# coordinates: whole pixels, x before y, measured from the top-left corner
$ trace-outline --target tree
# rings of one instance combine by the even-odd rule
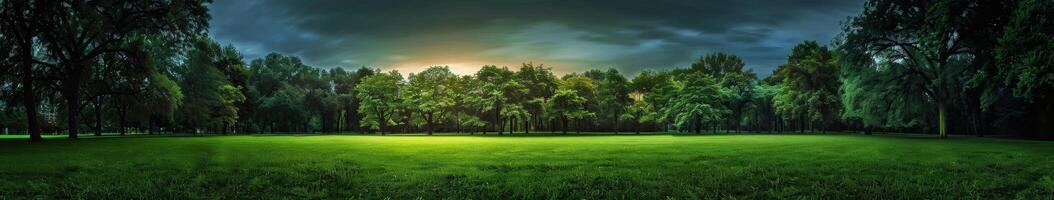
[[[826,130],[831,122],[835,121],[840,112],[839,75],[836,61],[831,52],[825,47],[820,46],[816,42],[806,41],[794,47],[787,63],[779,67],[774,74],[782,79],[778,87],[782,92],[776,96],[774,101],[777,113],[782,114],[785,120],[797,119],[803,123],[820,124],[822,129]],[[808,126],[802,125],[802,130]]]
[[[576,132],[581,132],[581,120],[591,119],[596,117],[596,113],[589,109],[589,105],[590,99],[594,99],[596,95],[597,87],[592,79],[582,75],[576,75],[572,74],[564,77],[559,84],[559,90],[570,91],[563,94],[557,93],[550,102],[553,104],[552,109],[557,115],[563,119],[564,133],[566,132],[568,120],[575,122]]]
[[[3,47],[0,57],[6,64],[17,65],[18,70],[4,71],[5,74],[18,74],[21,93],[20,97],[22,105],[26,114],[27,131],[30,136],[28,142],[43,142],[40,134],[41,130],[38,120],[38,113],[36,81],[42,78],[35,76],[37,68],[34,50],[36,43],[33,38],[38,38],[39,29],[34,25],[45,13],[46,9],[41,1],[1,1],[0,6],[0,35],[2,35]]]
[[[505,129],[505,119],[503,115],[510,113],[503,111],[508,104],[515,104],[524,99],[528,89],[514,79],[514,73],[506,67],[501,68],[488,65],[481,68],[476,74],[476,78],[482,83],[483,95],[486,106],[486,111],[491,111],[494,117],[493,125],[496,131],[502,134]]]
[[[660,111],[666,104],[680,89],[674,83],[671,72],[654,72],[645,70],[631,80],[630,87],[637,98],[641,101],[645,102],[650,105],[651,109],[656,112]],[[656,116],[649,122],[656,123],[661,123],[662,121],[658,120],[658,116]]]
[[[752,95],[753,83],[756,78],[756,74],[751,69],[745,69],[745,65],[741,58],[735,55],[722,53],[712,53],[702,57],[697,61],[691,65],[691,71],[702,73],[710,75],[719,81],[721,86],[730,89],[729,98],[725,100],[726,107],[730,108],[732,112],[727,125],[729,129],[738,129],[741,124],[743,115],[742,112],[747,104]]]
[[[726,98],[728,92],[725,89],[721,88],[711,75],[697,72],[694,72],[686,75],[685,82],[679,82],[675,83],[679,89],[660,111],[659,120],[670,122],[681,130],[694,131],[697,135],[703,128],[704,124],[717,120],[728,111],[721,104],[722,99]]]
[[[1031,111],[1027,119],[1039,126],[1029,132],[1047,134],[1043,137],[1051,137],[1050,132],[1054,131],[1054,118],[1051,114],[1054,110],[1054,105],[1050,91],[1054,91],[1054,30],[1050,27],[1054,27],[1054,2],[1043,0],[1021,0],[1017,5],[1011,16],[1002,36],[998,39],[998,45],[995,50],[996,61],[1003,65],[996,68],[992,74],[995,84],[989,84],[988,92],[982,100],[983,107],[988,108],[997,101],[999,87],[1006,87],[1013,96],[1025,102]]]
[[[334,123],[334,111],[340,109],[336,102],[334,91],[335,86],[329,78],[325,71],[303,64],[298,57],[272,53],[262,58],[256,59],[251,62],[249,70],[251,75],[248,79],[251,88],[249,96],[254,97],[258,100],[259,110],[255,118],[260,127],[269,126],[271,131],[313,131],[319,129],[329,130]],[[284,113],[280,116],[273,115],[272,113]]]
[[[560,119],[562,126],[561,130],[563,134],[567,134],[567,128],[569,120],[573,120],[587,118],[593,114],[586,109],[586,99],[580,96],[576,90],[562,88],[557,90],[557,91],[549,102],[549,111],[554,114],[550,115],[551,116]]]
[[[171,119],[171,114],[181,99],[180,89],[171,79],[169,68],[175,65],[174,59],[179,50],[176,42],[156,35],[140,35],[128,39],[122,43],[125,54],[103,54],[90,72],[86,73],[91,76],[85,78],[83,85],[83,92],[87,100],[94,104],[95,118],[95,136],[101,135],[104,120],[103,109],[108,108],[113,117],[117,119],[116,127],[121,135],[125,134],[130,122],[138,122],[149,121],[151,117],[158,117]],[[102,98],[107,98],[112,104],[108,106],[104,106]]]
[[[434,125],[437,120],[442,121],[451,110],[455,108],[456,103],[454,85],[453,85],[458,77],[445,66],[434,66],[416,74],[410,74],[404,92],[409,95],[408,102],[412,109],[420,113],[426,122],[428,135],[432,135],[434,131]]]
[[[915,87],[902,87],[921,85],[922,80],[907,77],[897,76],[898,73],[890,73],[889,70],[904,70],[904,67],[860,65],[856,62],[851,64],[843,64],[840,78],[842,83],[841,88],[842,118],[849,123],[858,123],[868,135],[876,128],[906,128],[920,126],[926,124],[926,116],[931,104],[923,89]],[[895,65],[898,63],[885,63],[885,65]]]
[[[279,88],[269,95],[260,99],[260,121],[269,125],[271,133],[277,130],[284,131],[291,131],[302,130],[305,126],[307,122],[308,114],[307,110],[303,108],[307,92],[305,89],[289,84],[282,84]],[[283,113],[280,115],[276,115],[272,113]]]
[[[616,134],[619,132],[621,117],[628,105],[634,101],[629,96],[630,91],[629,84],[625,77],[620,74],[617,70],[612,68],[600,74],[601,79],[598,79],[597,91],[597,95],[596,99],[598,111],[597,113],[613,123],[612,129]]]
[[[365,116],[360,123],[362,127],[368,127],[380,130],[383,135],[388,129],[388,125],[393,124],[392,117],[398,110],[402,104],[400,102],[400,97],[404,84],[402,75],[397,71],[394,70],[387,73],[378,73],[374,75],[363,78],[361,82],[355,88],[360,104],[358,112]]]
[[[487,123],[476,114],[482,114],[486,107],[483,88],[481,87],[481,83],[472,76],[466,75],[455,79],[451,85],[451,90],[453,91],[454,105],[452,110],[456,128],[458,132],[462,132],[464,128],[470,128],[469,132],[472,133],[478,128],[484,127]]]
[[[363,67],[353,71],[346,71],[342,68],[334,68],[329,73],[333,82],[334,93],[337,95],[337,100],[341,105],[342,110],[340,112],[341,116],[339,116],[343,129],[340,130],[352,131],[358,128],[358,123],[361,117],[358,112],[359,102],[356,96],[355,88],[362,78],[373,75],[374,71],[367,68]]]
[[[37,1],[36,7],[42,12],[37,19],[41,42],[52,62],[36,61],[48,67],[47,78],[57,80],[67,108],[67,130],[70,138],[76,138],[79,131],[79,120],[83,79],[96,65],[91,64],[104,54],[129,54],[128,50],[123,48],[122,43],[128,38],[140,35],[162,35],[178,41],[199,36],[208,26],[208,14],[205,0],[139,1]]]
[[[744,119],[744,113],[755,94],[755,84],[756,76],[753,72],[734,73],[730,73],[721,77],[719,85],[729,90],[729,97],[726,101],[727,108],[730,108],[732,116],[729,118],[732,123],[730,128],[739,131]]]
[[[636,134],[640,134],[640,125],[651,122],[655,120],[657,114],[651,104],[643,101],[635,101],[631,104],[629,104],[625,110],[627,111],[619,116],[621,120],[629,121],[634,123],[632,127]]]
[[[249,80],[251,73],[244,61],[244,57],[237,50],[233,45],[229,44],[222,48],[216,61],[219,69],[223,72],[231,86],[238,88],[245,99],[234,103],[238,111],[237,121],[230,124],[235,125],[234,130],[248,131],[249,125],[252,121],[253,117],[259,106],[257,97],[252,94]]]
[[[844,29],[841,48],[846,54],[845,60],[860,65],[874,64],[900,68],[882,71],[886,73],[897,73],[888,77],[907,77],[920,81],[910,83],[919,85],[903,86],[921,88],[938,112],[938,132],[942,138],[947,137],[947,109],[953,100],[956,78],[964,77],[962,73],[972,71],[970,65],[958,65],[956,60],[972,58],[964,37],[969,35],[972,28],[978,28],[968,19],[973,19],[979,12],[973,12],[983,8],[984,4],[973,1],[951,0],[923,1],[872,0],[866,4],[864,12],[848,21]],[[887,84],[903,83],[895,81]]]
[[[745,65],[740,57],[735,55],[720,53],[712,53],[702,57],[697,61],[691,65],[691,71],[702,72],[700,73],[708,74],[714,77],[721,77],[726,74],[743,73],[748,73],[753,74],[751,70],[744,69]]]
[[[773,101],[776,95],[777,96],[779,91],[777,86],[773,83],[763,80],[755,83],[752,90],[748,105],[743,113],[746,115],[745,120],[753,123],[754,130],[767,130],[771,131],[780,129],[780,118],[777,116]]]
[[[522,105],[527,112],[526,114],[535,120],[535,125],[540,127],[544,113],[543,108],[545,100],[553,96],[557,87],[558,78],[552,73],[552,69],[540,64],[536,65],[532,63],[524,63],[518,72],[516,72],[517,81],[527,88],[527,94]],[[524,128],[525,132],[529,132],[531,127],[530,124],[531,119],[524,118]]]
[[[214,128],[218,128],[225,131],[227,127],[237,121],[238,117],[236,103],[246,100],[239,88],[232,86],[220,69],[224,63],[219,63],[221,55],[225,54],[219,45],[206,38],[196,41],[193,47],[187,54],[186,66],[180,77],[180,86],[183,92],[183,105],[177,113],[179,123],[185,128],[195,130]]]

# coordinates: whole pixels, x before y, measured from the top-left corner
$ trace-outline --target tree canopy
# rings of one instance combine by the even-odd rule
[[[516,66],[483,65],[474,73],[458,74],[448,66],[430,66],[406,75],[374,66],[312,66],[291,54],[271,53],[249,60],[233,45],[216,43],[208,34],[208,0],[134,1],[25,1],[0,1],[0,126],[25,129],[33,142],[42,142],[41,132],[61,132],[75,139],[85,127],[100,136],[105,132],[192,133],[335,132],[381,133],[436,132],[519,134],[542,131],[579,132],[672,131],[700,133],[706,131],[835,131],[931,133],[945,137],[949,134],[1016,134],[1054,139],[1054,105],[1051,94],[1054,89],[1054,19],[1054,4],[1047,0],[948,0],[926,1],[868,0],[862,12],[846,21],[839,35],[830,44],[801,40],[771,73],[753,71],[762,67],[747,63],[741,56],[712,50],[695,59],[683,60],[689,64],[637,71],[621,69],[622,64],[580,71],[562,71],[569,68],[529,62]]]

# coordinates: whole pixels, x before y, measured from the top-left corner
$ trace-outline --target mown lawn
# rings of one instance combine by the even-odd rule
[[[897,198],[923,199],[940,198],[963,199],[1054,199],[1054,142],[975,138],[963,137],[943,140],[920,137],[842,135],[719,135],[697,136],[658,135],[608,136],[390,136],[287,135],[283,136],[249,136],[84,138],[74,141],[54,139],[42,144],[29,144],[14,138],[0,139],[0,199],[41,198],[111,199],[116,198],[151,199],[287,198],[298,199],[349,198],[383,199],[592,199],[801,198],[848,199]]]

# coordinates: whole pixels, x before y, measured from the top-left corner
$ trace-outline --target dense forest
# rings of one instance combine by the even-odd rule
[[[0,19],[0,129],[31,134],[31,141],[41,141],[41,133],[61,133],[75,139],[80,133],[215,134],[340,132],[362,134],[455,132],[469,134],[516,134],[538,132],[596,132],[637,133],[645,131],[672,131],[688,133],[758,131],[769,132],[896,132],[973,135],[1004,134],[1038,138],[1054,138],[1054,5],[1054,0],[946,0],[928,1],[870,0],[861,14],[846,20],[841,34],[831,42],[802,41],[769,76],[760,77],[736,55],[715,52],[701,56],[689,66],[670,66],[669,70],[641,72],[631,76],[609,67],[559,75],[550,66],[528,62],[518,66],[483,66],[472,75],[455,74],[447,66],[432,66],[415,74],[381,70],[382,67],[308,66],[295,56],[274,53],[248,61],[232,46],[219,44],[207,36],[209,0],[131,1],[1,1]]]

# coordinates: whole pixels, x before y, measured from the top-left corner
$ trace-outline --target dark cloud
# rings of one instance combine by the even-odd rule
[[[863,0],[735,1],[663,0],[643,1],[483,0],[477,1],[389,0],[339,1],[308,0],[304,1],[276,1],[220,1],[211,6],[213,16],[211,34],[220,41],[232,43],[244,52],[248,58],[255,58],[272,51],[300,56],[309,64],[324,67],[370,66],[415,71],[428,65],[445,64],[465,71],[483,64],[514,65],[524,62],[545,63],[562,72],[578,71],[588,67],[614,67],[632,74],[646,68],[683,67],[700,56],[710,52],[727,52],[743,57],[748,66],[765,75],[783,61],[793,45],[804,40],[830,41],[840,30],[839,22],[862,10]]]

